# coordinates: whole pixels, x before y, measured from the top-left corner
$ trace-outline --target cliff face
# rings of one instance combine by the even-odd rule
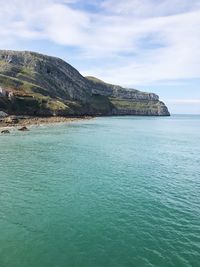
[[[137,115],[160,115],[164,116],[169,115],[167,108],[159,99],[157,95],[150,93],[146,93],[133,89],[125,89],[119,86],[108,84],[92,77],[84,77],[73,67],[60,59],[31,52],[3,51],[0,50],[0,110],[12,114],[45,115]]]
[[[64,61],[60,59],[31,52],[2,51],[0,51],[0,73],[7,76],[16,78],[22,81],[37,85],[38,89],[34,88],[33,91],[46,95],[53,97],[67,99],[71,99],[80,101],[87,102],[88,98],[91,94],[91,91],[87,89],[89,88],[87,80],[74,68],[68,64]]]
[[[138,90],[134,89],[126,89],[119,86],[106,83],[94,77],[86,77],[91,83],[92,87],[92,91],[93,95],[100,95],[108,98],[112,106],[111,111],[111,115],[139,115],[162,116],[166,116],[170,115],[168,110],[164,103],[159,100],[159,96],[153,93],[142,92]]]
[[[105,96],[118,98],[123,99],[142,100],[159,100],[159,96],[153,93],[149,93],[138,91],[140,90],[132,89],[126,89],[120,86],[116,85],[109,84],[102,81],[94,77],[88,76],[89,77],[85,77],[91,82],[92,88],[92,93],[97,94],[105,95]]]

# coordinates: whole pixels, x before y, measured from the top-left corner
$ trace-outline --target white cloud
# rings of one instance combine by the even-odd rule
[[[125,25],[125,33],[123,32],[127,45],[125,51],[132,52],[133,54],[130,58],[121,56],[120,60],[115,61],[115,56],[113,53],[114,64],[105,71],[98,67],[95,71],[99,77],[104,78],[108,81],[111,82],[115,81],[126,85],[137,84],[143,84],[162,80],[190,78],[200,77],[200,29],[198,26],[200,23],[200,11],[195,11],[193,12],[165,17],[151,18],[135,21],[128,18],[124,18],[124,23],[121,22],[121,25]],[[150,36],[149,38],[158,43],[158,47],[150,49],[145,49],[141,48],[141,45],[145,45],[144,41],[140,45],[140,40]],[[113,28],[113,37],[115,31],[118,32],[118,38],[120,38],[120,33],[123,29],[119,30],[122,26],[115,24],[114,27],[118,27],[119,31]],[[118,45],[118,57],[122,51],[123,51]]]
[[[66,6],[59,4],[53,4],[41,11],[37,16],[40,23],[39,25],[42,26],[43,32],[45,37],[57,43],[65,45],[74,45],[79,46],[84,45],[86,37],[85,32],[89,26],[90,19],[87,15],[82,12],[74,10]]]
[[[168,0],[128,0],[124,1],[118,0],[107,0],[103,1],[102,6],[110,12],[120,14],[129,15],[133,15],[141,18],[142,17],[157,17],[178,14],[194,10],[200,6],[199,0],[187,1],[189,0],[173,0],[173,2]]]
[[[13,36],[13,41],[20,38],[29,39],[44,39],[51,40],[56,43],[70,45],[81,45],[80,41],[82,40],[81,35],[83,35],[84,29],[87,25],[89,21],[89,16],[83,12],[74,10],[66,5],[60,3],[56,0],[37,0],[33,1],[17,0],[14,1],[8,0],[1,5],[0,14],[0,19],[1,23],[0,30],[0,36],[6,38]],[[73,1],[64,1],[70,3]]]
[[[128,0],[124,1],[114,0],[105,0],[99,5],[105,12],[92,13],[91,11],[76,9],[68,4],[79,2],[75,0],[0,0],[0,34],[1,42],[0,47],[5,48],[11,44],[14,46],[17,41],[32,40],[46,40],[58,44],[78,47],[81,52],[76,56],[85,62],[85,69],[81,69],[84,74],[96,75],[109,82],[113,82],[125,85],[133,85],[148,84],[159,81],[183,79],[200,77],[200,1],[176,0],[172,2],[167,0],[160,1],[150,0]],[[95,60],[95,66],[91,67],[87,67],[87,61]]]

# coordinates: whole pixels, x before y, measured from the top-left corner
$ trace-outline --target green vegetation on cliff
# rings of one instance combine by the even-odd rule
[[[92,115],[159,115],[164,116],[169,114],[166,106],[160,101],[158,96],[152,93],[141,92],[135,89],[126,89],[119,86],[106,83],[94,77],[84,77],[75,69],[70,65],[58,58],[51,57],[32,52],[3,51],[3,49],[0,53],[0,88],[2,92],[0,95],[0,110],[4,111],[10,114],[20,114],[44,116],[59,115],[71,116]],[[8,97],[8,92],[12,92],[12,97]]]

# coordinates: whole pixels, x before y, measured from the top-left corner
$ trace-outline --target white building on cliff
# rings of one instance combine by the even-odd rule
[[[4,97],[6,96],[6,90],[0,86],[0,98],[1,96]]]

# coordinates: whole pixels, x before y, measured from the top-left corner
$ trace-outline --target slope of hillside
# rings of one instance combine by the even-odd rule
[[[94,77],[84,77],[73,67],[61,59],[27,51],[23,52],[0,50],[0,110],[10,114],[45,116],[58,115],[70,116],[93,115],[146,115],[165,116],[169,115],[167,107],[160,101],[158,96],[152,93],[147,93],[132,89],[126,89],[119,86],[108,84]]]

